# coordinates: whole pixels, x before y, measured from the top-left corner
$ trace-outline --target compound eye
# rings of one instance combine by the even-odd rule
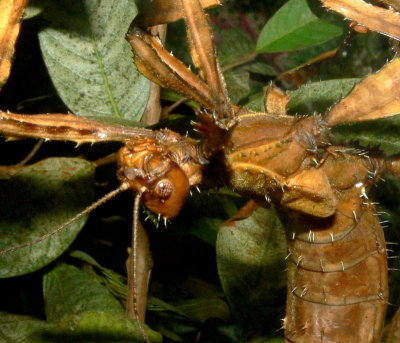
[[[161,179],[163,180],[158,181],[154,188],[154,193],[160,198],[165,200],[165,199],[169,198],[174,190],[174,186],[172,182],[170,180],[166,179]]]
[[[188,179],[186,175],[179,166],[175,164],[171,164],[172,168],[158,181],[156,181],[152,187],[148,184],[149,191],[143,193],[142,200],[145,206],[153,212],[169,219],[177,216],[184,203],[189,191],[189,187],[190,187]]]

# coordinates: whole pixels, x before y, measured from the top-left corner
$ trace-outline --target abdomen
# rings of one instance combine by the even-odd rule
[[[342,194],[335,216],[322,219],[287,212],[286,223],[290,254],[288,261],[288,294],[285,324],[286,342],[301,343],[371,343],[380,341],[388,296],[386,251],[383,231],[373,206],[359,196],[359,191],[354,187]]]

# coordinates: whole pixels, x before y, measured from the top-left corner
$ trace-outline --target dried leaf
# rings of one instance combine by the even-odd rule
[[[368,4],[361,0],[321,0],[323,5],[324,6],[341,14],[347,18],[355,21],[373,31],[376,31],[393,38],[400,39],[400,14],[392,9],[386,9]]]
[[[383,118],[392,116],[400,113],[400,59],[396,58],[387,64],[378,72],[368,77],[355,87],[351,93],[332,108],[326,117],[327,124],[331,127],[340,124],[361,121]]]
[[[21,21],[21,18],[27,4],[27,0],[0,0],[0,90],[6,82],[9,76],[11,68],[13,55],[14,55],[15,43],[19,33]]]
[[[150,1],[146,1],[146,7],[142,10],[140,15],[134,20],[133,25],[136,26],[146,27],[173,22],[183,18],[183,12],[181,4],[182,0],[154,0]],[[212,6],[216,6],[221,4],[221,0],[200,0],[201,5],[204,9]]]

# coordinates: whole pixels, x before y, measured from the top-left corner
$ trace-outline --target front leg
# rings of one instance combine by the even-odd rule
[[[219,1],[209,1],[208,5],[206,1],[192,0],[181,0],[177,10],[167,15],[171,21],[182,17],[186,23],[189,43],[191,50],[191,54],[194,65],[199,69],[199,75],[195,74],[179,60],[165,50],[158,38],[152,36],[138,27],[144,23],[140,18],[133,22],[128,34],[127,39],[133,50],[135,63],[141,73],[154,82],[165,88],[173,90],[198,102],[205,108],[214,119],[216,124],[223,130],[229,130],[236,122],[237,107],[231,105],[227,92],[225,82],[216,59],[216,53],[212,38],[212,34],[207,15],[203,12],[203,7],[217,3]],[[152,15],[145,25],[154,24],[159,22],[157,15]],[[149,7],[155,10],[156,5],[164,7],[157,1]]]

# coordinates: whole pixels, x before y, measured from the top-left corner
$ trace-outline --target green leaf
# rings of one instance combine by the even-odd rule
[[[278,299],[284,286],[286,276],[284,272],[284,258],[286,254],[286,238],[281,224],[274,211],[270,209],[258,208],[247,218],[243,220],[238,220],[228,226],[221,227],[217,239],[217,262],[220,281],[233,311],[240,322],[248,328],[253,327],[255,331],[280,325],[279,320],[283,314],[283,309],[279,309],[282,314],[278,314],[278,310],[275,306],[279,303]],[[271,325],[271,319],[274,324]]]
[[[230,98],[233,103],[237,103],[248,95],[250,91],[250,74],[243,65],[251,61],[255,58],[255,45],[249,36],[242,30],[236,29],[232,29],[227,31],[222,31],[220,39],[221,41],[220,48],[218,51],[218,59],[222,69],[229,67],[228,70],[224,72],[224,76]],[[236,64],[240,66],[239,68],[235,68]]]
[[[128,292],[126,276],[119,274],[108,268],[102,266],[93,258],[89,255],[82,251],[74,250],[69,255],[85,263],[90,266],[90,270],[92,270],[94,274],[98,276],[98,280],[101,280],[101,282],[116,298],[123,299],[127,297],[127,292]]]
[[[88,274],[73,266],[65,264],[61,264],[53,269],[45,275],[43,283],[46,316],[49,321],[59,321],[76,314],[89,311],[110,311],[124,315],[124,309],[105,287],[98,282],[95,275]]]
[[[314,112],[323,113],[331,106],[349,93],[360,80],[355,78],[353,79],[343,79],[323,81],[303,85],[298,90],[289,92],[290,96],[290,101],[288,105],[288,112],[295,114],[311,114]]]
[[[190,233],[197,237],[211,246],[215,246],[215,244],[217,237],[217,230],[223,222],[223,220],[219,218],[203,217],[194,221],[190,228]]]
[[[227,68],[229,69],[224,72],[224,76],[230,98],[233,103],[237,103],[242,99],[246,97],[250,91],[250,80],[249,73],[244,66],[254,59],[256,57],[255,50],[255,45],[249,36],[244,30],[236,29],[230,29],[232,30],[222,31],[220,37],[220,48],[218,51],[218,59],[222,69]],[[239,68],[235,68],[238,64]]]
[[[15,343],[19,342],[32,343],[75,342],[87,343],[92,342],[144,342],[143,336],[138,324],[126,317],[124,308],[109,292],[105,287],[98,282],[96,276],[84,272],[73,266],[62,264],[56,267],[46,274],[44,278],[44,292],[46,311],[48,321],[38,320],[31,317],[0,313],[0,341]],[[161,342],[161,336],[142,324],[152,342],[156,343]]]
[[[95,116],[85,116],[89,119],[101,122],[105,124],[114,125],[119,125],[129,127],[146,127],[147,125],[141,122],[136,121],[124,118],[114,117],[107,117],[101,116],[103,117]]]
[[[0,341],[10,343],[36,343],[73,342],[77,343],[102,342],[107,343],[111,342],[120,343],[125,343],[144,342],[143,337],[137,325],[122,314],[118,312],[110,311],[103,312],[97,311],[87,311],[67,318],[59,322],[48,322],[30,317],[5,313],[0,313]],[[152,342],[156,343],[161,342],[161,336],[153,331],[148,330],[147,332]]]
[[[241,60],[246,56],[253,54],[255,51],[255,45],[249,36],[244,30],[234,29],[229,30],[223,31],[222,30],[220,40],[220,48],[218,51],[218,60],[222,68],[223,67],[230,64],[235,63]]]
[[[25,10],[23,18],[25,20],[30,19],[39,15],[44,11],[45,6],[47,6],[47,0],[30,0]]]
[[[313,14],[309,8],[306,0],[291,0],[281,7],[266,24],[259,36],[256,49],[258,53],[292,51],[302,49],[323,43],[342,34],[342,29],[338,27],[321,20]]]
[[[309,62],[316,58],[320,57],[321,54],[324,54],[338,47],[342,42],[342,37],[338,37],[324,43],[305,49],[300,50],[292,52],[289,54],[285,54],[281,62],[281,66],[282,70],[288,71],[293,69],[297,69],[297,71],[302,71],[303,65],[307,70],[307,66],[304,65],[309,65]],[[325,79],[327,80],[333,78],[328,73],[329,77],[324,77],[329,71],[332,64],[329,64],[329,60],[328,58],[324,65],[324,61],[317,62],[315,66],[323,64],[323,68],[317,68],[319,72],[312,75],[308,75],[312,78],[313,76],[319,79]]]
[[[111,342],[120,343],[144,343],[144,338],[137,324],[128,319],[125,315],[122,315],[118,312],[108,311],[104,312],[98,311],[87,311],[68,318],[59,323],[56,328],[45,335],[49,338],[48,343],[57,342],[70,342],[87,343],[91,342],[102,343],[107,343]],[[154,331],[146,330],[147,333],[152,343],[158,343],[162,342],[161,336]],[[146,328],[144,324],[141,325]]]
[[[181,311],[174,305],[172,305],[166,302],[161,299],[151,296],[150,296],[148,300],[148,303],[147,308],[149,311],[158,312],[168,312],[175,313],[183,317],[186,317],[186,314]]]
[[[278,74],[276,70],[270,65],[264,62],[261,62],[257,61],[252,63],[247,67],[247,70],[252,73],[259,74],[265,76],[275,76]]]
[[[44,341],[41,337],[43,333],[52,328],[53,324],[48,323],[45,321],[41,320],[28,316],[19,315],[0,312],[0,342],[15,343],[23,342],[26,343],[39,343]]]
[[[218,231],[222,223],[230,217],[236,214],[238,210],[242,205],[243,199],[238,197],[234,192],[227,192],[223,189],[220,189],[218,193],[211,191],[207,193],[203,192],[199,194],[195,194],[188,199],[188,205],[186,211],[190,210],[191,212],[187,219],[189,222],[182,223],[182,224],[186,231],[188,226],[191,233],[211,246],[215,246]]]
[[[177,305],[177,308],[192,320],[198,321],[202,323],[206,322],[206,320],[213,318],[218,318],[228,322],[230,316],[230,312],[228,306],[226,302],[219,298],[213,297],[215,298],[206,297],[208,298],[197,298],[183,301],[181,304]]]
[[[232,103],[239,103],[240,100],[244,98],[249,94],[250,90],[250,77],[248,72],[240,68],[236,68],[228,71],[224,73],[224,76],[226,83],[230,99],[231,99]]]
[[[52,1],[46,13],[50,24],[39,33],[40,43],[45,62],[53,82],[59,94],[68,107],[77,115],[86,116],[116,116],[139,121],[146,106],[149,92],[149,81],[142,76],[136,69],[132,61],[132,52],[124,38],[130,24],[137,12],[135,5],[133,0],[104,0],[100,1],[88,0],[81,1],[67,0]]]
[[[257,112],[261,112],[265,111],[264,103],[265,97],[265,92],[259,92],[255,94],[254,93],[251,97],[250,95],[249,101],[245,106],[246,109],[252,110]]]
[[[162,89],[161,92],[161,99],[175,102],[180,100],[184,97],[172,91],[170,91],[166,89]],[[183,102],[185,103],[194,108],[200,109],[200,105],[196,102],[189,99]]]
[[[263,337],[261,338],[257,338],[250,341],[249,343],[285,343],[285,340],[282,338],[272,338],[268,339],[268,338]]]
[[[112,295],[105,286],[99,283],[96,276],[87,273],[73,266],[65,264],[60,264],[44,276],[44,292],[46,316],[49,321],[60,323],[54,333],[58,336],[84,337],[88,335],[101,341],[107,341],[107,339],[115,339],[122,342],[135,338],[139,341],[144,341],[141,332],[136,324],[125,317],[125,311],[121,304]],[[155,333],[148,330],[148,334],[152,336],[151,340],[155,342],[160,341],[160,337]]]
[[[400,115],[396,115],[396,116],[389,118],[361,122],[352,124],[337,126],[332,131],[333,136],[331,140],[334,144],[355,145],[368,149],[374,148],[378,148],[383,151],[386,156],[390,156],[400,154],[400,141],[399,137],[400,127]]]
[[[55,229],[93,202],[94,168],[90,162],[77,158],[50,158],[24,168],[10,179],[0,182],[0,251],[25,243],[34,241]],[[52,261],[64,252],[75,238],[85,223],[87,215],[74,222],[66,229],[55,235],[36,244],[15,250],[0,256],[0,277],[4,278],[28,273],[39,269]]]

